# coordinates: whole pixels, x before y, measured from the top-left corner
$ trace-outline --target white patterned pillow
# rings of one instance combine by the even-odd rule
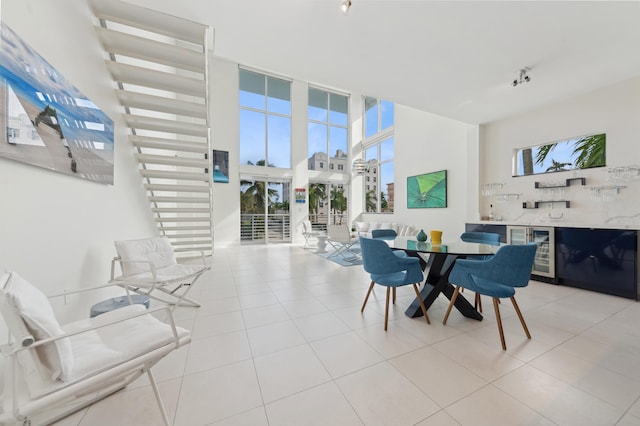
[[[369,229],[369,223],[367,222],[354,222],[354,226],[355,226],[357,232],[367,232]]]
[[[175,254],[172,246],[167,237],[156,237],[144,239],[115,241],[115,246],[119,257],[124,260],[138,260],[152,262],[155,267],[159,268],[176,264]],[[121,262],[123,275],[128,276],[150,271],[149,264],[141,262]]]

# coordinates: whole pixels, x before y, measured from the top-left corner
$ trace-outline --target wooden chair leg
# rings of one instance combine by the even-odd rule
[[[385,317],[384,330],[387,331],[388,320],[388,316],[390,297],[390,292],[391,288],[389,287],[387,287],[386,294],[386,298]]]
[[[461,287],[457,286],[455,289],[451,299],[445,315],[443,321],[443,325],[446,325],[447,320],[453,306],[458,295],[460,291]]]
[[[501,341],[503,351],[504,350],[506,350],[506,346],[504,334],[498,305],[499,299],[494,297],[493,302],[496,318],[497,323]]]
[[[518,305],[517,304],[514,296],[511,296],[511,300],[515,310],[520,320],[522,326],[528,339],[532,339],[530,334],[527,326],[522,315]]]
[[[482,309],[481,295],[478,293],[475,294],[475,299],[474,308],[480,312],[481,313],[483,312]]]
[[[428,316],[427,311],[425,306],[418,288],[417,284],[413,284],[413,287],[420,305],[422,311],[427,323],[430,324],[430,320]]]
[[[396,298],[396,287],[393,287],[392,289],[393,299],[393,303],[395,306]]]
[[[371,281],[371,283],[367,293],[363,304],[361,309],[361,313],[363,312],[367,303],[369,297],[375,284],[374,281]]]

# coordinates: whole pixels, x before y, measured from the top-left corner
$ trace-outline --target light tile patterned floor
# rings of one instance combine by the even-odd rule
[[[501,305],[508,350],[502,352],[492,309],[487,298],[484,321],[469,320],[454,310],[446,327],[441,324],[446,303],[443,296],[428,310],[432,323],[408,318],[402,312],[413,299],[411,287],[399,289],[387,332],[383,332],[384,292],[379,287],[362,315],[359,310],[370,280],[360,266],[342,267],[291,244],[217,249],[211,261],[213,268],[191,292],[204,306],[175,311],[180,325],[194,331],[191,345],[173,353],[154,368],[169,416],[176,425],[422,425],[640,425],[640,304],[630,300],[532,281],[528,287],[518,290],[516,296],[532,334],[532,340],[527,340],[508,300]],[[149,383],[143,378],[132,386],[58,423],[59,426],[161,425]]]

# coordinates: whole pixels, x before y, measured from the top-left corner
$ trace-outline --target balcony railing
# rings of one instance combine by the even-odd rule
[[[290,214],[271,214],[267,215],[255,214],[241,214],[241,241],[259,241],[280,242],[289,242],[291,237],[290,226]]]
[[[344,213],[342,214],[332,214],[328,215],[324,214],[309,214],[309,219],[312,225],[313,230],[326,231],[327,227],[327,224],[348,224],[348,214]]]

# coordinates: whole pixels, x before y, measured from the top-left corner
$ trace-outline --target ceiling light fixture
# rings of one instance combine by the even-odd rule
[[[352,166],[352,172],[356,175],[362,175],[368,171],[368,166],[364,159],[358,158],[353,161]]]
[[[342,12],[346,14],[349,10],[350,8],[352,3],[351,0],[344,0],[342,3],[341,8]]]
[[[530,77],[526,73],[531,69],[527,67],[526,67],[520,70],[519,79],[514,80],[511,84],[515,87],[521,84],[526,83],[530,81]]]

